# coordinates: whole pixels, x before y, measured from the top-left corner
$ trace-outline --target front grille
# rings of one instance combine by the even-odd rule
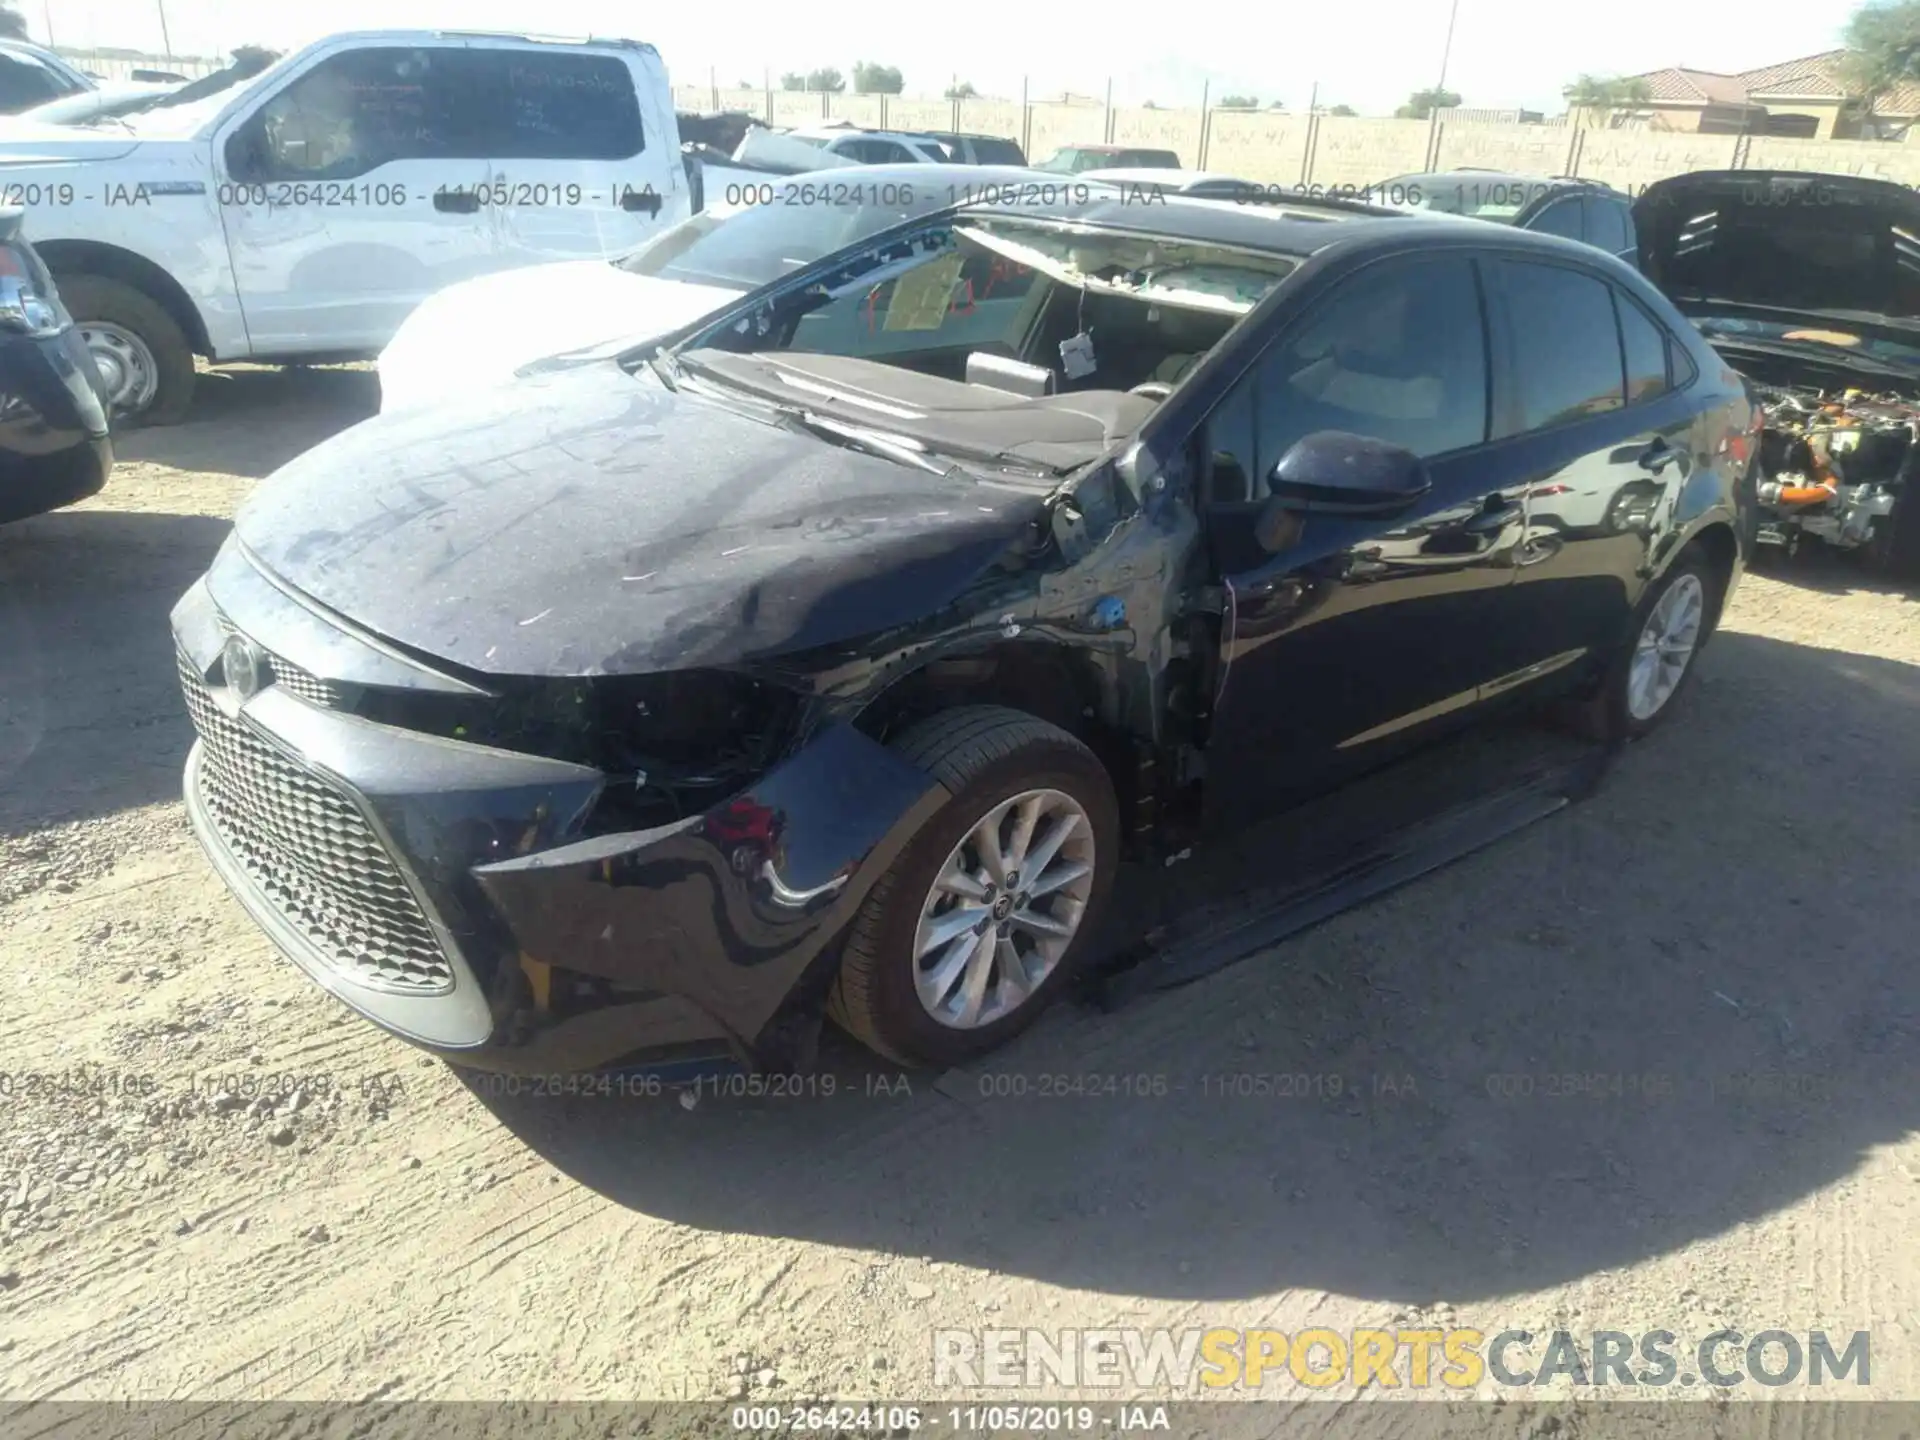
[[[277,910],[335,969],[363,986],[403,994],[442,994],[452,988],[452,969],[418,901],[394,861],[354,802],[331,782],[299,764],[219,707],[192,661],[182,651],[177,659],[188,708],[202,743],[199,795],[228,851]]]
[[[273,682],[315,705],[327,709],[341,709],[342,697],[338,687],[272,652],[263,650]],[[230,636],[239,632],[232,621],[223,614],[218,617],[224,634]]]

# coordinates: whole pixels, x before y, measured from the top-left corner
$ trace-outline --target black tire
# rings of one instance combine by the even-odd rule
[[[1916,503],[1910,498],[1914,482],[1910,482],[1908,491],[1902,493],[1891,513],[1877,520],[1868,543],[1861,551],[1861,561],[1872,574],[1886,581],[1903,583],[1920,580],[1920,520],[1908,512]]]
[[[116,425],[170,425],[182,419],[190,407],[197,378],[192,347],[175,319],[152,297],[126,283],[106,277],[80,274],[57,277],[58,290],[67,309],[82,328],[90,321],[107,321],[138,336],[153,357],[159,384],[152,402],[140,411],[116,410]]]
[[[1021,711],[995,706],[970,706],[948,711],[916,724],[894,741],[896,752],[935,775],[954,797],[911,841],[871,891],[853,921],[829,1003],[829,1014],[849,1033],[886,1058],[909,1066],[948,1067],[988,1053],[1025,1029],[1068,984],[1097,932],[1115,871],[1119,842],[1118,806],[1108,774],[1092,751],[1069,733]],[[998,1021],[969,1030],[939,1023],[922,1004],[915,989],[913,947],[922,905],[952,850],[993,807],[1024,790],[1055,788],[1080,804],[1091,824],[1094,846],[1092,883],[1078,929],[1056,966],[1026,1000]]]
[[[1605,744],[1635,740],[1654,730],[1673,712],[1697,670],[1699,653],[1717,620],[1723,584],[1706,554],[1695,546],[1682,553],[1659,580],[1647,591],[1636,610],[1626,639],[1610,657],[1600,683],[1590,695],[1569,706],[1564,715],[1571,728],[1588,739]],[[1680,679],[1661,706],[1648,717],[1633,716],[1629,704],[1629,682],[1637,643],[1656,606],[1687,575],[1702,585],[1704,609],[1697,638]]]

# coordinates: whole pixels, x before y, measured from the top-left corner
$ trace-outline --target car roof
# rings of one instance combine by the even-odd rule
[[[793,186],[803,187],[827,177],[857,178],[863,184],[880,184],[894,182],[937,185],[944,181],[955,185],[964,184],[978,190],[983,183],[1029,182],[1043,183],[1056,188],[1084,177],[1063,177],[1056,172],[1041,171],[1030,167],[940,161],[936,162],[888,162],[869,164],[852,163],[825,167],[788,176],[768,177],[768,182],[776,187]]]
[[[1161,167],[1115,167],[1082,172],[1074,178],[1080,180],[1103,181],[1122,184],[1151,184],[1177,189],[1203,184],[1246,185],[1253,188],[1253,183],[1227,173],[1182,169],[1170,171]]]
[[[1147,205],[1116,192],[1061,206],[1018,208],[987,202],[961,208],[962,217],[994,215],[1012,219],[1034,219],[1296,257],[1311,255],[1336,244],[1346,248],[1416,249],[1431,241],[1452,241],[1479,249],[1500,248],[1619,265],[1618,260],[1580,241],[1419,210],[1399,210],[1333,202],[1320,198],[1262,206],[1170,194]]]
[[[1553,176],[1524,172],[1461,167],[1449,170],[1412,173],[1395,177],[1391,183],[1436,182],[1456,180],[1466,183],[1485,181],[1490,177],[1497,181],[1522,184],[1543,189],[1585,189],[1608,190],[1612,188],[1599,180],[1561,175]]]
[[[1294,256],[1309,254],[1335,241],[1374,235],[1406,235],[1417,229],[1442,230],[1440,221],[1418,214],[1319,202],[1257,206],[1171,194],[1144,205],[1116,191],[1054,206],[1013,207],[990,200],[962,208],[962,216],[995,215],[1013,219],[1035,219]]]

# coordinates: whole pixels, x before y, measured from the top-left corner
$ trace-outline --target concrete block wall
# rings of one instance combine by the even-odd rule
[[[1436,164],[1599,179],[1634,194],[1662,178],[1695,170],[1728,168],[1806,170],[1881,178],[1920,188],[1920,140],[1910,144],[1594,129],[1566,126],[1299,115],[1282,112],[1105,106],[1097,103],[976,99],[955,103],[943,99],[807,93],[685,85],[675,87],[675,104],[684,110],[738,109],[780,125],[804,125],[839,116],[864,125],[930,130],[961,130],[1014,137],[1036,161],[1064,145],[1111,143],[1173,149],[1186,165],[1233,174],[1263,184],[1361,186]]]

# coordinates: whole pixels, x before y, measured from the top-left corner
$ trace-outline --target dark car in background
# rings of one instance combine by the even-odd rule
[[[1490,170],[1460,169],[1399,176],[1374,188],[1373,198],[1381,203],[1401,205],[1499,223],[1590,244],[1630,264],[1636,264],[1638,247],[1630,198],[1601,182],[1569,177],[1548,177]]]
[[[1738,170],[1689,173],[1650,185],[1635,205],[1645,273],[1754,389],[1767,414],[1758,480],[1757,538],[1766,549],[1793,551],[1805,537],[1857,555],[1876,570],[1906,579],[1920,579],[1920,267],[1920,196],[1898,183],[1842,175]]]
[[[113,464],[104,392],[85,343],[62,304],[49,272],[26,238],[21,207],[0,208],[0,523],[21,519],[83,499],[102,489]]]
[[[1598,737],[1638,737],[1667,717],[1742,570],[1752,411],[1742,382],[1640,274],[1591,248],[1512,229],[1336,205],[1129,204],[1104,190],[1080,203],[970,206],[909,219],[737,299],[667,340],[551,368],[465,401],[374,418],[308,452],[260,485],[213,565],[172,612],[181,678],[198,736],[185,771],[188,811],[213,866],[294,963],[359,1014],[459,1064],[543,1073],[716,1050],[768,1071],[806,1066],[824,1014],[888,1057],[939,1066],[987,1052],[1027,1026],[1083,965],[1122,857],[1150,862],[1321,793],[1510,704],[1562,700]],[[1551,504],[1565,487],[1660,496],[1617,526],[1555,528]]]

